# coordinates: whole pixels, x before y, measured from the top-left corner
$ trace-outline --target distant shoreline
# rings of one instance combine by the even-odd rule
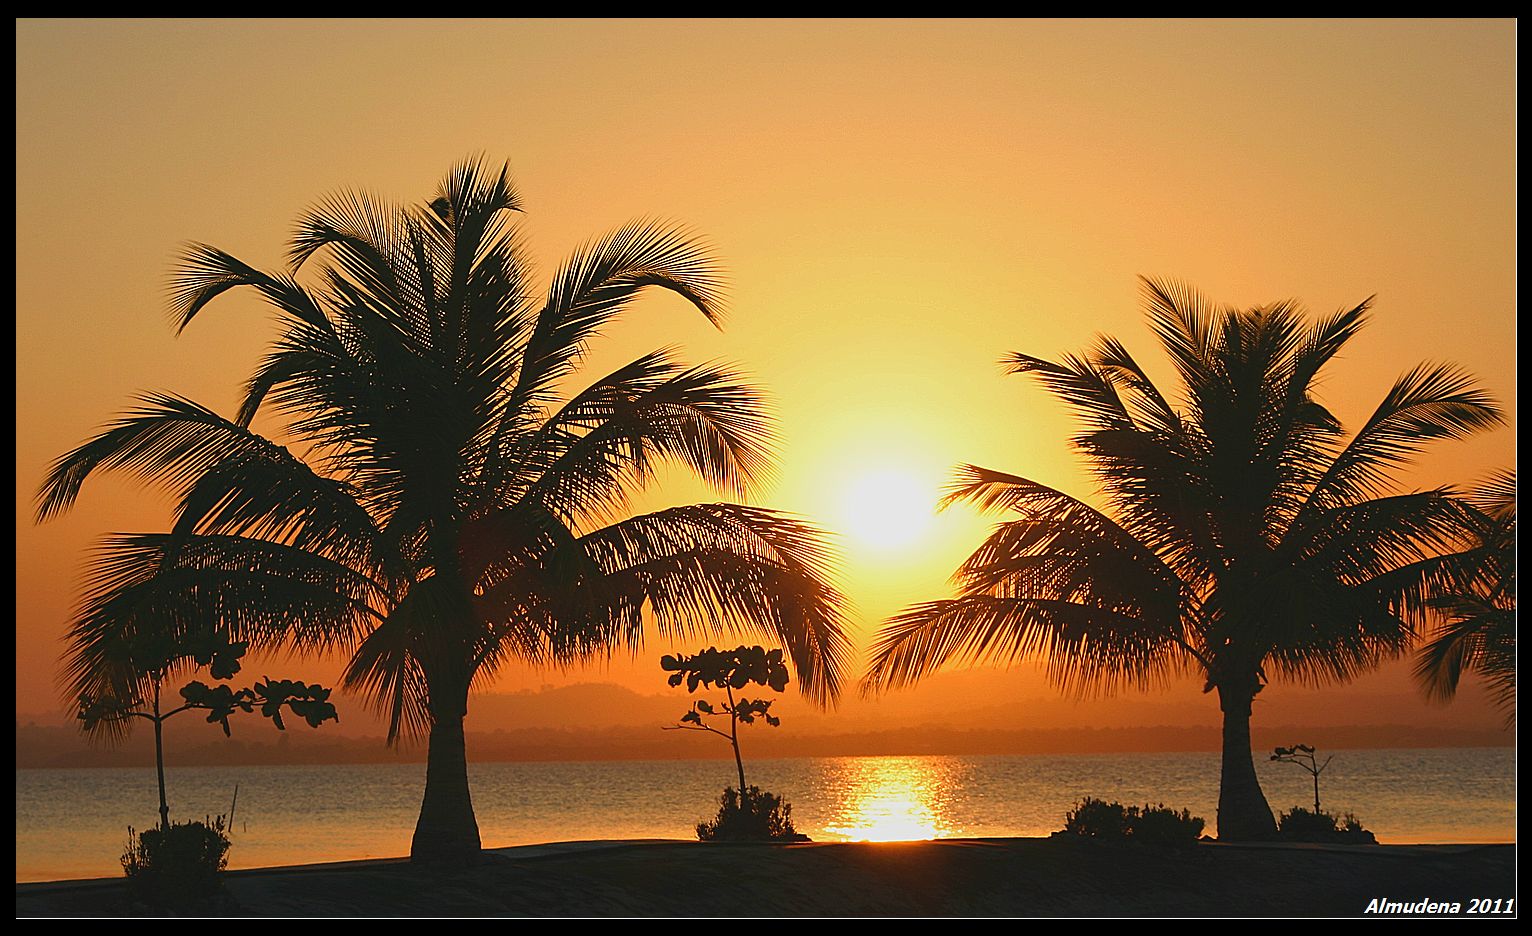
[[[1086,729],[922,729],[922,739],[913,741],[910,731],[858,732],[793,736],[759,733],[750,739],[752,759],[816,757],[999,756],[1202,753],[1220,750],[1220,728],[1209,725]],[[678,738],[653,726],[607,726],[583,730],[532,728],[467,733],[470,762],[581,762],[709,760],[729,757],[706,739]],[[382,737],[337,735],[295,730],[279,736],[252,733],[225,739],[216,730],[172,738],[167,756],[168,767],[219,766],[424,763],[426,750],[422,743],[389,749]],[[1393,725],[1319,727],[1278,725],[1254,730],[1253,750],[1264,751],[1299,738],[1329,750],[1515,748],[1515,733],[1491,731],[1475,732]],[[92,747],[71,728],[17,723],[17,768],[136,767],[152,763],[152,742],[145,731],[116,748]]]
[[[1181,850],[1062,839],[1009,838],[887,843],[818,843],[791,846],[721,845],[655,840],[564,843],[489,850],[480,866],[449,874],[431,873],[398,858],[228,872],[224,915],[264,917],[433,916],[746,916],[773,917],[858,916],[1365,916],[1372,901],[1459,903],[1462,913],[1473,899],[1515,896],[1515,845],[1334,846],[1201,844]],[[119,916],[129,912],[119,879],[17,884],[17,917]]]

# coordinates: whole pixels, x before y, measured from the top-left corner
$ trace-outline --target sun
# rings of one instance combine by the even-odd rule
[[[929,531],[938,493],[911,472],[894,469],[884,469],[858,475],[849,482],[843,498],[843,530],[861,544],[876,551],[889,552],[901,550],[917,542]]]

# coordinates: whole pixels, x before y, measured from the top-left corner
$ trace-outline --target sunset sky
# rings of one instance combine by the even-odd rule
[[[408,203],[426,198],[449,167],[474,153],[509,163],[526,205],[523,232],[543,274],[583,241],[640,216],[673,220],[707,239],[729,272],[729,319],[720,333],[674,296],[645,298],[590,353],[591,376],[662,345],[680,345],[687,361],[730,360],[754,376],[772,397],[780,436],[778,477],[756,499],[836,530],[861,647],[883,618],[911,602],[948,596],[947,578],[992,522],[966,508],[930,513],[954,465],[970,462],[1030,477],[1088,499],[1094,494],[1065,408],[1024,377],[1003,375],[997,360],[1014,350],[1050,358],[1084,349],[1098,332],[1120,337],[1165,387],[1172,380],[1140,311],[1137,275],[1183,279],[1216,301],[1248,306],[1296,296],[1318,315],[1377,294],[1373,322],[1324,376],[1322,400],[1354,429],[1402,371],[1423,360],[1458,362],[1504,403],[1512,426],[1434,450],[1410,478],[1411,485],[1468,484],[1515,461],[1515,22],[581,21],[21,21],[17,22],[17,711],[64,715],[54,677],[87,549],[105,532],[165,529],[169,499],[123,476],[95,476],[71,514],[36,527],[33,497],[50,461],[82,442],[144,390],[171,390],[228,413],[275,329],[263,306],[249,295],[222,298],[177,339],[166,319],[165,283],[183,243],[202,240],[267,270],[281,268],[291,224],[302,209],[337,189],[362,189]],[[1051,693],[1032,666],[903,692],[901,713]],[[569,673],[517,671],[501,690],[606,679],[646,693],[663,691],[657,642],[637,662]],[[1397,662],[1353,687],[1329,690],[1335,720],[1362,694],[1402,694],[1393,721],[1438,719]],[[1458,723],[1496,726],[1500,716],[1473,691],[1453,711]],[[712,496],[680,478],[653,492],[651,506]],[[332,679],[338,665],[290,662],[282,673]],[[1096,708],[1107,717],[1144,701],[1131,695]],[[1273,704],[1315,691],[1282,686]]]

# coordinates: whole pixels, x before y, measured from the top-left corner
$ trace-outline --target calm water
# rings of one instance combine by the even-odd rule
[[[787,797],[797,829],[817,840],[892,840],[961,836],[1042,836],[1061,827],[1063,815],[1081,795],[1190,808],[1213,824],[1219,763],[1217,753],[1172,754],[801,758],[747,762],[747,781]],[[229,866],[236,868],[406,855],[423,788],[425,764],[171,768],[166,779],[173,819],[227,813],[236,781],[240,788]],[[722,787],[736,782],[732,760],[646,762],[484,763],[469,765],[475,806],[485,847],[556,841],[620,838],[692,838],[696,821],[713,816]],[[1386,843],[1515,841],[1515,752],[1512,748],[1338,751],[1322,778],[1322,804],[1328,812],[1352,811]],[[148,827],[158,818],[154,771],[146,769],[29,769],[17,771],[17,882],[118,875],[127,826]],[[1312,778],[1298,766],[1257,761],[1261,781],[1274,810],[1312,803]]]

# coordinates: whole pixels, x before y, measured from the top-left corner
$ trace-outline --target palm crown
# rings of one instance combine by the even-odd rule
[[[770,468],[770,429],[758,393],[723,366],[683,367],[667,349],[648,354],[562,399],[588,341],[645,286],[678,293],[716,325],[721,316],[718,270],[697,242],[656,222],[636,222],[582,248],[560,267],[545,298],[536,301],[512,218],[520,202],[507,176],[471,161],[453,170],[429,204],[408,210],[361,195],[333,196],[302,216],[290,248],[291,274],[265,274],[210,246],[192,246],[172,289],[173,314],[182,329],[214,298],[233,287],[254,287],[278,313],[281,334],[250,380],[234,420],[180,397],[157,393],[54,465],[39,494],[39,519],[67,509],[91,471],[117,467],[169,485],[179,498],[171,532],[112,537],[98,554],[81,611],[72,626],[65,674],[72,691],[133,693],[141,676],[113,663],[112,645],[134,630],[223,628],[260,646],[350,651],[344,686],[364,692],[389,716],[390,734],[430,731],[427,792],[412,853],[419,857],[472,855],[480,846],[467,789],[462,729],[469,687],[488,681],[512,657],[561,664],[642,640],[646,619],[682,640],[737,626],[785,645],[804,691],[821,703],[835,697],[848,652],[838,592],[828,583],[827,554],[815,529],[777,513],[736,503],[684,506],[630,517],[627,499],[662,459],[681,463],[728,496],[743,498]],[[268,440],[249,428],[263,406],[284,418],[288,447]]]
[[[1449,701],[1455,694],[1464,672],[1476,672],[1489,682],[1494,700],[1504,713],[1508,725],[1515,721],[1516,545],[1516,480],[1514,471],[1500,471],[1473,491],[1468,501],[1480,512],[1474,519],[1472,544],[1457,557],[1461,560],[1449,582],[1433,603],[1445,619],[1416,658],[1416,674],[1431,697]]]
[[[1209,307],[1198,295],[1172,284],[1145,280],[1148,317],[1183,386],[1177,403],[1160,391],[1119,341],[1103,337],[1090,352],[1055,363],[1020,353],[1005,359],[1011,372],[1035,374],[1082,418],[1086,430],[1074,439],[1100,481],[1107,511],[1025,478],[971,466],[962,469],[947,502],[966,501],[1020,515],[1000,525],[955,574],[958,597],[915,605],[891,620],[877,639],[865,684],[871,691],[910,683],[951,661],[1041,658],[1054,682],[1077,688],[1147,687],[1183,672],[1196,671],[1218,695],[1226,718],[1218,833],[1225,838],[1260,837],[1275,828],[1249,758],[1250,701],[1272,675],[1310,681],[1344,680],[1407,646],[1445,572],[1443,555],[1463,546],[1469,511],[1445,489],[1397,494],[1391,478],[1427,441],[1460,437],[1500,422],[1499,409],[1467,376],[1449,365],[1422,365],[1404,374],[1352,438],[1312,393],[1323,368],[1365,322],[1370,301],[1309,324],[1293,302],[1246,310]]]

